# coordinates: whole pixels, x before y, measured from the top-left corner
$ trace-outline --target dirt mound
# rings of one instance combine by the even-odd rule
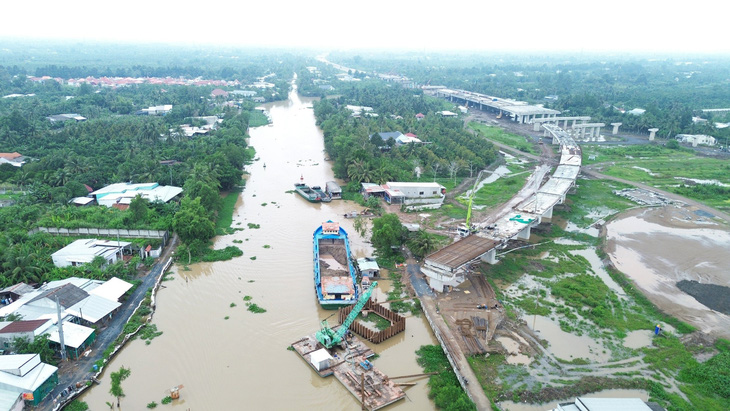
[[[692,280],[682,280],[676,284],[679,289],[695,298],[700,303],[711,309],[725,314],[730,316],[730,298],[727,297],[730,295],[730,287],[723,286],[712,284],[705,284]]]

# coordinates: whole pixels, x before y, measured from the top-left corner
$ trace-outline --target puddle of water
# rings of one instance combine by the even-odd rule
[[[506,358],[507,363],[511,364],[528,365],[531,363],[531,358],[526,355],[519,352],[519,343],[511,338],[501,336],[494,339],[501,344],[509,354]]]
[[[572,401],[575,399],[567,399],[565,400],[556,401],[540,404],[529,404],[515,403],[511,401],[505,401],[497,404],[502,411],[542,411],[555,409],[559,403],[563,403]],[[643,401],[648,401],[648,394],[646,391],[621,389],[614,389],[612,390],[607,390],[581,395],[581,397],[594,398],[639,398]]]
[[[623,345],[628,348],[637,349],[650,346],[652,342],[653,335],[652,331],[648,330],[636,330],[628,333],[624,340]]]
[[[522,319],[537,333],[539,338],[549,341],[549,350],[557,357],[568,361],[577,358],[584,358],[596,363],[607,362],[610,358],[610,350],[605,350],[603,346],[598,342],[587,336],[579,336],[568,333],[561,330],[559,325],[548,318],[543,316],[523,316]]]
[[[726,252],[730,244],[730,231],[720,226],[709,228],[696,228],[691,221],[682,221],[681,228],[674,219],[678,212],[665,207],[651,209],[635,210],[625,217],[611,222],[607,227],[607,239],[610,258],[614,265],[625,274],[662,310],[705,331],[724,338],[730,338],[730,316],[710,310],[692,297],[677,288],[676,283],[684,279],[726,286],[730,286],[730,253]]]
[[[181,399],[172,404],[180,410],[291,409],[343,410],[359,407],[357,400],[333,377],[321,378],[300,358],[286,348],[293,342],[320,329],[320,321],[336,313],[319,308],[314,292],[312,265],[312,233],[324,220],[338,221],[349,234],[354,257],[372,256],[372,247],[353,230],[353,220],[341,217],[359,206],[343,200],[312,204],[290,191],[302,175],[308,184],[323,186],[326,181],[334,180],[330,166],[324,159],[322,133],[316,126],[309,100],[293,94],[289,100],[266,105],[274,125],[252,129],[250,141],[260,159],[246,168],[251,173],[234,215],[233,226],[244,230],[216,239],[216,248],[239,240],[245,255],[229,261],[191,265],[191,272],[173,268],[174,280],[165,282],[158,296],[158,307],[153,322],[163,334],[147,345],[135,340],[112,360],[106,370],[116,371],[123,365],[131,369],[131,376],[122,384],[126,395],[121,402],[127,410],[143,410],[150,401],[160,402],[172,386],[183,384]],[[437,343],[424,319],[408,317],[406,332],[372,348],[382,356],[372,363],[390,376],[417,374],[423,372],[416,362],[415,352],[421,345]],[[435,409],[428,397],[426,380],[419,380],[418,385],[407,389],[408,399],[394,405],[400,410]],[[99,384],[82,397],[94,411],[108,409],[104,402],[111,401],[108,375],[104,374]],[[244,296],[252,296],[251,302],[267,309],[266,313],[254,314],[246,310]],[[260,229],[249,229],[248,223],[260,224]],[[383,281],[383,289],[387,291],[390,281]]]

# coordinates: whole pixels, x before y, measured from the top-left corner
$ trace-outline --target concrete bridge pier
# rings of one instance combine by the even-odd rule
[[[519,232],[516,237],[519,239],[525,240],[525,241],[529,240],[531,233],[531,226],[527,225],[524,229]]]
[[[533,132],[534,131],[539,131],[540,127],[541,124],[538,122],[534,122]]]
[[[623,124],[621,123],[611,123],[611,124],[613,127],[612,134],[615,135],[618,133],[619,127]]]
[[[541,217],[542,218],[540,219],[545,218],[551,219],[553,215],[553,208],[555,207],[549,207]]]
[[[649,141],[653,141],[655,138],[655,136],[656,132],[660,129],[656,128],[652,128],[647,130],[650,132]]]
[[[492,248],[492,249],[482,255],[481,258],[482,261],[493,265],[497,263],[498,261],[496,258],[496,248]]]

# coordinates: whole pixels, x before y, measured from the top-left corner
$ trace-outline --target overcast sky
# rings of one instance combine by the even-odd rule
[[[0,38],[36,39],[41,38],[132,42],[216,44],[251,46],[338,48],[373,48],[431,50],[511,50],[612,51],[697,52],[730,53],[726,25],[730,5],[721,0],[699,0],[679,2],[674,0],[614,0],[610,1],[538,0],[493,1],[337,0],[206,0],[197,2],[158,0],[105,1],[101,0],[37,0],[32,2],[8,1],[2,6],[4,18],[0,28]]]

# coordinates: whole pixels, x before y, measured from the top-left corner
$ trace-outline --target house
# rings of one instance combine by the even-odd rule
[[[253,97],[257,95],[257,92],[252,90],[235,90],[230,92],[230,94],[232,94],[243,97],[248,98],[249,98]]]
[[[162,186],[157,183],[143,183],[139,184],[123,183],[115,183],[102,188],[91,193],[96,198],[97,204],[111,207],[115,204],[124,204],[129,205],[132,199],[139,195],[143,198],[151,202],[159,201],[168,202],[184,191],[182,188],[173,186]]]
[[[361,193],[366,199],[372,196],[376,197],[383,198],[385,194],[385,189],[378,184],[370,183],[366,183],[362,182],[361,185]]]
[[[0,392],[7,393],[16,393],[22,396],[26,403],[34,407],[40,404],[43,399],[47,396],[58,383],[58,368],[54,366],[41,362],[40,355],[36,354],[19,354],[15,355],[4,355],[0,356]]]
[[[450,111],[445,110],[443,111],[437,112],[444,117],[457,117],[457,114]]]
[[[94,204],[95,200],[93,197],[76,197],[69,200],[69,203],[74,205],[78,207],[86,206]]]
[[[54,115],[46,117],[51,123],[63,122],[72,120],[78,122],[86,121],[86,118],[75,113],[69,113],[65,114]]]
[[[97,257],[103,258],[107,264],[112,264],[123,258],[123,250],[132,244],[129,242],[124,242],[93,239],[79,239],[52,254],[52,258],[54,265],[58,267],[77,266],[91,262]]]
[[[358,269],[359,267],[360,272],[363,277],[367,277],[374,278],[379,277],[379,267],[375,259],[365,257],[367,258],[361,258],[357,259]]]
[[[12,153],[0,153],[0,164],[8,163],[16,167],[21,167],[25,162],[25,157],[16,151]]]
[[[33,287],[25,283],[21,282],[12,286],[10,286],[0,291],[0,302],[5,305],[9,304],[18,299],[23,295],[35,290]]]
[[[435,182],[388,182],[382,186],[386,190],[384,197],[389,204],[403,204],[408,208],[414,209],[435,208],[439,208],[445,199],[445,187]]]
[[[706,135],[697,135],[681,134],[676,135],[676,139],[681,143],[691,144],[694,147],[701,145],[706,145],[713,146],[716,144],[716,140],[714,137]]]
[[[213,98],[222,97],[224,97],[222,98],[228,97],[229,93],[224,90],[220,89],[221,88],[217,88],[213,90],[212,89],[211,95]]]
[[[363,106],[351,105],[346,105],[346,109],[350,110],[352,112],[351,116],[353,117],[357,117],[361,115],[361,113],[366,112],[364,113],[369,113],[373,111],[372,107]]]
[[[253,97],[250,99],[254,102],[259,103],[264,103],[266,101],[264,97],[258,96],[257,97]]]
[[[331,85],[327,84],[321,84],[317,86],[322,90],[325,91],[332,91],[336,89]]]
[[[135,113],[137,115],[146,115],[150,116],[165,115],[173,109],[173,105],[161,105],[159,106],[154,106],[144,109],[140,110]]]
[[[16,338],[25,339],[29,341],[33,341],[38,336],[45,333],[53,324],[52,320],[45,318],[43,319],[27,320],[15,321],[11,322],[0,329],[0,350],[10,351],[14,348],[13,343]]]
[[[411,143],[414,143],[419,144],[423,142],[415,135],[416,134],[411,133],[407,133],[396,138],[396,145],[403,145]]]
[[[425,118],[425,115],[422,113],[417,113],[415,116],[417,120],[418,121],[419,121]]]
[[[381,132],[370,135],[369,138],[371,139],[376,135],[378,135],[383,141],[387,143],[389,139],[393,139],[396,143],[397,142],[399,138],[403,137],[402,133],[398,131],[393,131],[395,132]]]
[[[91,346],[96,339],[96,333],[94,329],[89,327],[84,326],[68,321],[62,321],[63,337],[63,342],[68,358],[73,359],[77,359],[85,350]],[[61,341],[58,326],[53,325],[47,332],[51,347],[60,351],[61,347]]]
[[[20,316],[25,320],[50,319],[55,322],[57,318],[57,302],[61,309],[62,320],[67,320],[81,325],[98,326],[105,324],[121,305],[119,298],[125,294],[133,285],[117,278],[113,278],[105,282],[103,281],[72,277],[63,280],[53,281],[45,284],[35,291],[25,294],[20,298],[8,305],[0,307],[0,317],[15,314]]]
[[[628,114],[639,116],[644,114],[646,110],[644,109],[639,108],[635,108],[633,109],[625,112]]]

